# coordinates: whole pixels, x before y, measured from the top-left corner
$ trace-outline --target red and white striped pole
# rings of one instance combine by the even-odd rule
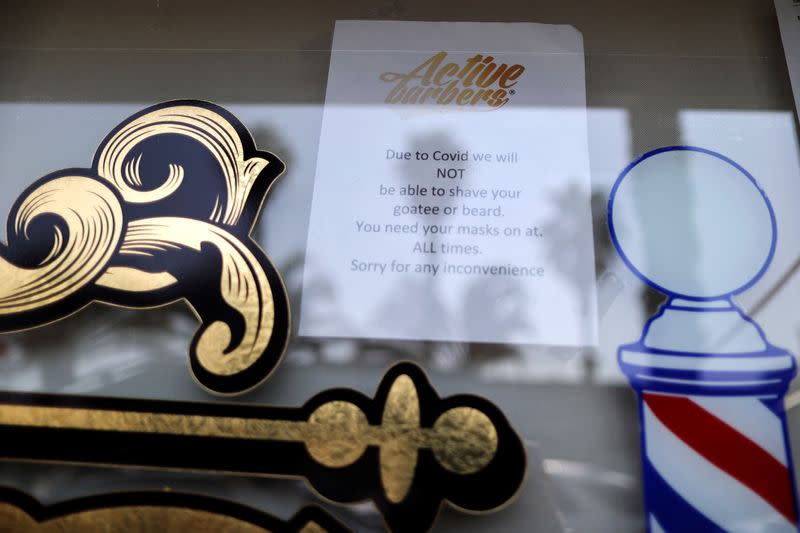
[[[738,354],[671,354],[662,350],[643,350],[643,343],[620,347],[619,362],[637,392],[640,404],[645,500],[650,532],[715,531],[796,532],[798,525],[796,495],[783,401],[785,390],[795,373],[794,360],[790,354],[773,349],[746,356]]]

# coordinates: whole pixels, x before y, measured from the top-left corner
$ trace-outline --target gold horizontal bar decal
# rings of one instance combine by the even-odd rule
[[[308,437],[308,424],[304,422],[196,415],[191,415],[62,407],[27,406],[4,404],[0,406],[0,424],[7,425],[43,428],[149,433],[185,436],[275,440],[282,441],[298,441]]]
[[[383,514],[400,524],[394,531],[427,531],[430,519],[445,500],[463,509],[484,513],[506,504],[516,495],[525,477],[525,456],[522,442],[496,407],[476,396],[460,395],[441,399],[420,369],[411,363],[400,363],[388,371],[372,399],[354,390],[335,389],[322,392],[300,408],[236,404],[176,402],[9,392],[0,392],[0,459],[220,472],[306,479],[323,498],[346,504],[369,496]],[[431,498],[428,510],[416,520],[412,509],[418,509],[422,496]],[[480,491],[487,500],[478,503],[472,496]]]
[[[416,394],[403,389],[413,387],[412,381],[400,377],[393,387],[380,425],[370,425],[365,414],[357,405],[344,401],[331,401],[320,406],[305,421],[149,412],[129,410],[8,404],[0,404],[0,425],[53,429],[131,433],[291,442],[302,443],[316,462],[332,468],[341,468],[355,463],[370,445],[380,447],[383,455],[403,456],[402,464],[416,465],[416,454],[420,448],[430,448],[445,469],[464,474],[480,470],[490,462],[497,448],[497,435],[491,421],[477,410],[463,407],[453,409],[441,416],[433,428],[420,427]],[[410,488],[402,483],[395,493],[402,495]],[[394,461],[386,461],[381,464],[386,468]],[[414,398],[410,403],[402,400],[407,397]],[[406,467],[409,476],[414,469]],[[395,477],[383,471],[384,477]]]
[[[330,402],[312,415],[309,421],[302,421],[128,411],[118,410],[0,404],[0,425],[32,427],[38,428],[161,434],[181,436],[304,442],[312,446],[319,440],[346,439],[361,446],[382,445],[389,441],[400,439],[413,442],[417,447],[428,447],[435,438],[430,429],[410,426],[387,431],[379,426],[370,426],[361,412],[357,407],[346,402]]]

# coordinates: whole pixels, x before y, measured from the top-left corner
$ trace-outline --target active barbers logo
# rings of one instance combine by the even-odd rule
[[[396,72],[384,72],[379,76],[382,81],[395,84],[384,101],[390,104],[422,104],[472,106],[486,106],[496,109],[506,105],[514,93],[514,87],[525,70],[524,66],[520,64],[509,65],[505,63],[498,64],[493,56],[485,54],[476,54],[462,63],[446,62],[449,53],[442,51],[424,61],[408,73]]]

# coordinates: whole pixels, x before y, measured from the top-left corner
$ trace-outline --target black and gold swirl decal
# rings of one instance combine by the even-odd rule
[[[285,168],[274,154],[257,150],[249,132],[233,115],[217,105],[198,101],[173,101],[147,108],[124,121],[102,141],[90,168],[60,170],[38,180],[19,197],[7,220],[8,245],[0,246],[0,331],[9,332],[41,326],[66,317],[94,301],[135,308],[157,307],[183,299],[190,305],[202,323],[190,346],[190,367],[199,384],[218,394],[234,394],[248,390],[266,379],[280,362],[290,333],[287,294],[277,271],[250,235],[270,186]]]

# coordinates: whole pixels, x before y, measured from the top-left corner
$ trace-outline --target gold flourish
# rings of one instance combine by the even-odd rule
[[[44,260],[35,268],[23,268],[0,256],[0,316],[31,311],[64,299],[91,283],[104,269],[116,250],[123,229],[123,213],[117,198],[109,188],[98,180],[81,176],[65,176],[47,182],[30,193],[19,206],[13,225],[14,235],[9,235],[12,246],[21,246],[30,240],[29,227],[38,216],[54,215],[60,218],[67,227],[65,236],[57,226],[53,230],[53,247]]]
[[[222,258],[222,274],[218,287],[226,303],[238,311],[245,319],[245,333],[240,343],[231,350],[227,350],[231,337],[230,327],[226,323],[219,321],[209,324],[201,334],[197,347],[198,360],[205,369],[216,375],[232,375],[248,368],[263,354],[272,334],[274,319],[273,295],[265,272],[251,251],[236,238],[224,229],[202,221],[173,217],[164,217],[130,221],[119,255],[147,255],[154,256],[160,251],[184,247],[199,251],[203,242],[211,243],[220,251]],[[154,290],[167,281],[163,276],[154,277],[141,273],[135,279],[140,285],[128,285],[127,290],[144,292]],[[108,285],[111,280],[101,279],[98,284]],[[128,271],[129,279],[134,280],[134,275]]]
[[[141,154],[132,160],[127,157],[139,143],[151,137],[166,134],[176,134],[186,136],[202,144],[217,161],[224,176],[227,197],[223,208],[211,214],[210,221],[234,225],[239,221],[254,182],[268,162],[261,158],[244,159],[244,151],[239,135],[230,123],[214,111],[196,106],[172,106],[147,113],[129,122],[106,143],[98,159],[98,172],[100,176],[112,182],[126,201],[133,203],[149,203],[159,201],[172,195],[187,178],[179,165],[170,163],[167,175],[161,185],[152,190],[143,190],[139,170]]]

